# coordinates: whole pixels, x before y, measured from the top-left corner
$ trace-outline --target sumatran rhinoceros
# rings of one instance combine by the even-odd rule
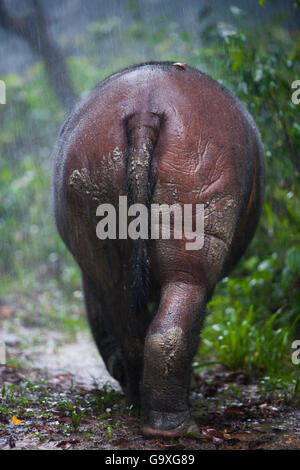
[[[136,65],[115,73],[100,83],[70,115],[60,133],[55,159],[54,180],[54,205],[56,222],[59,233],[81,269],[86,311],[95,341],[110,374],[120,382],[128,402],[139,407],[142,433],[146,436],[174,437],[195,428],[188,405],[192,361],[197,349],[206,306],[218,281],[229,273],[244,253],[255,232],[262,209],[264,188],[264,165],[261,139],[252,118],[236,97],[207,75],[184,64],[162,62]],[[111,220],[113,231],[107,230],[107,237],[98,237],[96,231],[99,217],[109,213],[108,204],[118,215],[121,195],[128,205],[139,204],[149,209],[153,205],[203,207],[204,238],[198,249],[186,249],[187,236],[172,238],[174,217],[170,217],[171,237],[129,237],[125,229],[133,217]]]

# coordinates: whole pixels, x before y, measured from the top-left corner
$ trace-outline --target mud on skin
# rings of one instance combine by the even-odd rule
[[[104,80],[70,116],[60,135],[56,152],[54,174],[54,203],[56,224],[59,232],[81,269],[84,281],[83,287],[87,313],[97,346],[108,367],[117,362],[118,375],[128,401],[133,401],[140,407],[142,430],[146,436],[176,436],[192,427],[188,404],[191,363],[197,348],[206,306],[218,281],[230,272],[242,256],[254,235],[262,209],[264,188],[264,166],[262,144],[253,120],[241,103],[227,90],[205,74],[186,65],[180,66],[164,62],[142,64],[130,67]],[[99,240],[96,236],[95,208],[99,202],[117,204],[120,195],[127,195],[130,203],[189,204],[205,204],[204,247],[197,251],[186,251],[185,240]]]

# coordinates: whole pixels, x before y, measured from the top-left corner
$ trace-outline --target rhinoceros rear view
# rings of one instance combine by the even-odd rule
[[[264,185],[264,169],[262,145],[253,120],[239,101],[210,77],[186,65],[167,63],[147,63],[128,68],[113,75],[99,84],[84,102],[68,118],[60,134],[55,160],[54,181],[55,215],[58,231],[81,269],[87,315],[96,343],[110,373],[120,382],[129,402],[140,407],[142,431],[146,436],[174,437],[194,427],[189,410],[188,399],[192,360],[197,348],[207,302],[212,295],[216,283],[231,270],[240,258],[254,235],[262,208]],[[188,238],[184,232],[181,238],[174,236],[174,217],[170,217],[170,237],[128,237],[123,219],[117,216],[125,199],[130,207],[136,203],[150,210],[154,204],[181,207],[203,207],[204,236],[201,248],[187,249]],[[96,231],[99,220],[99,205],[102,216],[112,206],[116,214],[112,231],[116,236],[98,237]],[[133,220],[130,212],[125,222],[126,229]],[[192,213],[194,227],[196,215]]]

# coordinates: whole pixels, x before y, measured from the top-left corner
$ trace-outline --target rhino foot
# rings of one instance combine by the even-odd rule
[[[189,411],[171,413],[169,412],[159,412],[154,410],[147,412],[147,423],[142,424],[141,430],[142,434],[146,437],[159,437],[167,439],[179,437],[185,433],[190,432],[198,434],[199,432],[198,428],[196,424],[192,419],[190,415]]]

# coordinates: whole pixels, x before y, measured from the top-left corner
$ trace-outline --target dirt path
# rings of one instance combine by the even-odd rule
[[[101,388],[106,384],[110,386],[116,390],[120,390],[118,383],[109,375],[93,341],[88,331],[77,335],[75,341],[65,343],[65,338],[63,334],[59,332],[49,330],[45,332],[41,332],[38,328],[31,328],[19,327],[12,333],[3,329],[0,333],[0,341],[4,341],[12,355],[19,356],[19,364],[23,369],[41,370],[41,374],[45,374],[50,378],[59,374],[69,374],[73,376],[74,384],[87,388],[96,387]],[[19,343],[25,338],[35,338],[38,334],[39,342],[29,341],[26,346],[22,345],[22,352],[19,351]]]
[[[241,371],[234,373],[217,367],[195,378],[191,394],[192,413],[199,427],[199,433],[172,440],[146,439],[141,436],[136,410],[127,407],[118,385],[108,374],[87,330],[67,341],[64,333],[37,327],[29,327],[12,318],[1,319],[0,341],[6,342],[8,364],[0,366],[0,449],[129,449],[168,450],[231,449],[300,449],[300,410],[282,399],[274,399],[262,394],[258,384],[252,383],[250,377]]]

